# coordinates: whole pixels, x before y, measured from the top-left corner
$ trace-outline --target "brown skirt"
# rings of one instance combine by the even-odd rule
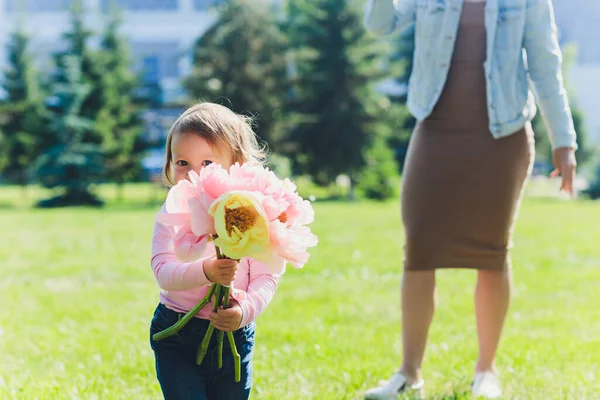
[[[429,270],[439,268],[471,268],[491,270],[500,270],[511,267],[508,251],[512,246],[512,235],[525,183],[531,168],[534,153],[533,144],[533,134],[529,126],[510,136],[496,140],[487,132],[457,133],[439,132],[424,122],[417,127],[412,138],[403,177],[402,199],[402,215],[405,231],[405,270]]]
[[[483,65],[486,53],[485,44],[484,4],[465,2],[458,32],[453,56],[445,87],[431,115],[417,125],[412,136],[404,169],[401,199],[403,224],[405,229],[405,270],[430,270],[440,268],[470,268],[490,270],[502,270],[510,267],[509,250],[512,246],[512,236],[526,180],[532,168],[534,156],[534,140],[530,124],[508,137],[495,140],[489,129],[485,76]]]

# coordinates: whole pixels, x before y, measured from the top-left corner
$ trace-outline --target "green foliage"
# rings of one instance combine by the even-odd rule
[[[59,188],[64,190],[58,197],[41,202],[39,206],[57,206],[86,204],[99,205],[102,203],[89,193],[89,185],[101,181],[104,171],[102,164],[102,154],[99,144],[84,140],[89,137],[87,133],[93,128],[93,121],[80,115],[81,107],[91,90],[89,85],[85,83],[81,70],[81,61],[75,56],[64,56],[62,68],[58,70],[58,75],[51,87],[53,95],[50,106],[51,110],[50,128],[53,146],[43,153],[36,163],[36,176],[42,185],[48,188]]]
[[[142,139],[143,129],[140,113],[143,103],[135,94],[140,83],[137,76],[131,70],[131,62],[127,42],[118,34],[121,22],[118,10],[113,6],[110,13],[108,23],[102,39],[99,59],[104,72],[97,83],[100,108],[95,121],[95,129],[102,137],[102,147],[108,179],[119,184],[138,177],[141,172],[141,160],[146,147]]]
[[[597,157],[595,166],[594,171],[589,187],[582,193],[586,196],[594,200],[600,199],[600,159]]]
[[[44,95],[40,87],[38,73],[33,66],[33,59],[28,51],[29,38],[23,31],[18,30],[11,35],[8,47],[8,69],[5,71],[2,86],[8,96],[0,105],[0,171],[9,182],[24,185],[28,184],[31,165],[40,154],[47,143],[46,126],[48,116],[44,104]]]
[[[397,82],[401,84],[408,85],[409,79],[412,73],[415,47],[415,34],[414,27],[404,32],[400,32],[392,39],[394,44],[393,52],[390,61],[397,64],[398,71],[394,75]],[[407,91],[404,95],[395,99],[406,101]]]
[[[294,79],[292,111],[296,125],[291,132],[296,173],[311,175],[319,183],[325,185],[333,181],[337,175],[344,173],[354,177],[366,164],[363,150],[369,147],[374,135],[381,123],[386,99],[374,91],[373,84],[387,76],[386,45],[366,32],[362,23],[362,5],[348,0],[318,0],[307,2],[300,0],[291,0],[288,7],[289,21],[287,28],[293,50],[293,61],[296,72]]]
[[[398,167],[394,157],[394,153],[383,138],[378,138],[366,152],[367,165],[362,172],[358,181],[358,190],[367,198],[381,201],[390,199],[396,196],[397,192],[396,188],[399,182]]]
[[[57,69],[69,69],[70,58],[74,56],[79,59],[80,66],[81,82],[88,86],[89,93],[82,102],[80,109],[80,115],[92,121],[96,121],[103,105],[102,99],[101,88],[99,84],[102,80],[104,74],[102,58],[100,53],[91,49],[89,42],[93,36],[93,32],[88,29],[85,24],[86,11],[82,0],[74,0],[70,9],[70,16],[71,20],[69,30],[63,34],[63,39],[67,45],[65,51],[54,55]],[[102,136],[93,125],[92,128],[86,131],[83,138],[84,141],[98,144],[102,143]],[[64,74],[59,74],[53,79],[65,79]]]
[[[264,6],[262,2],[251,3],[247,0],[231,0],[220,6],[218,19],[196,42],[194,48],[192,74],[184,81],[192,102],[213,101],[229,106],[238,113],[250,113],[258,117],[257,134],[273,148],[277,148],[283,132],[283,118],[282,111],[288,91],[286,48],[285,38],[272,16],[272,12]]]
[[[272,153],[269,157],[268,163],[268,167],[274,171],[276,175],[280,178],[292,178],[292,164],[289,158],[277,153]]]

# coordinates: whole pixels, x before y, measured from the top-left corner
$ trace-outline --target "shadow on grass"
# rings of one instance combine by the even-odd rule
[[[451,393],[440,394],[436,394],[426,393],[424,400],[463,400],[472,399],[472,396],[470,390],[456,390]],[[414,397],[401,397],[401,399],[414,399]]]

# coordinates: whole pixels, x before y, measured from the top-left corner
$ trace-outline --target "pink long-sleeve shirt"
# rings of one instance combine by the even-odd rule
[[[182,262],[175,256],[171,240],[175,233],[174,228],[156,222],[154,228],[152,239],[152,254],[151,265],[158,284],[162,290],[159,296],[160,302],[174,311],[185,313],[194,307],[207,293],[211,283],[204,273],[203,261],[215,255],[214,244],[210,242],[201,258],[191,262]],[[271,273],[268,266],[263,263],[250,258],[244,258],[240,260],[231,296],[241,307],[243,315],[240,327],[245,326],[256,319],[266,308],[273,297],[276,290],[279,275]],[[212,309],[212,305],[203,308],[195,317],[207,319]],[[164,205],[160,212],[165,212]]]

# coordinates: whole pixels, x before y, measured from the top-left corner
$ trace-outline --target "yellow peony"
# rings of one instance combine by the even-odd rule
[[[209,213],[214,219],[214,225],[217,236],[215,243],[225,255],[232,259],[240,259],[244,257],[252,257],[258,260],[265,261],[269,258],[270,250],[269,223],[265,212],[261,204],[260,194],[247,191],[231,191],[222,195],[212,203],[209,209]]]

